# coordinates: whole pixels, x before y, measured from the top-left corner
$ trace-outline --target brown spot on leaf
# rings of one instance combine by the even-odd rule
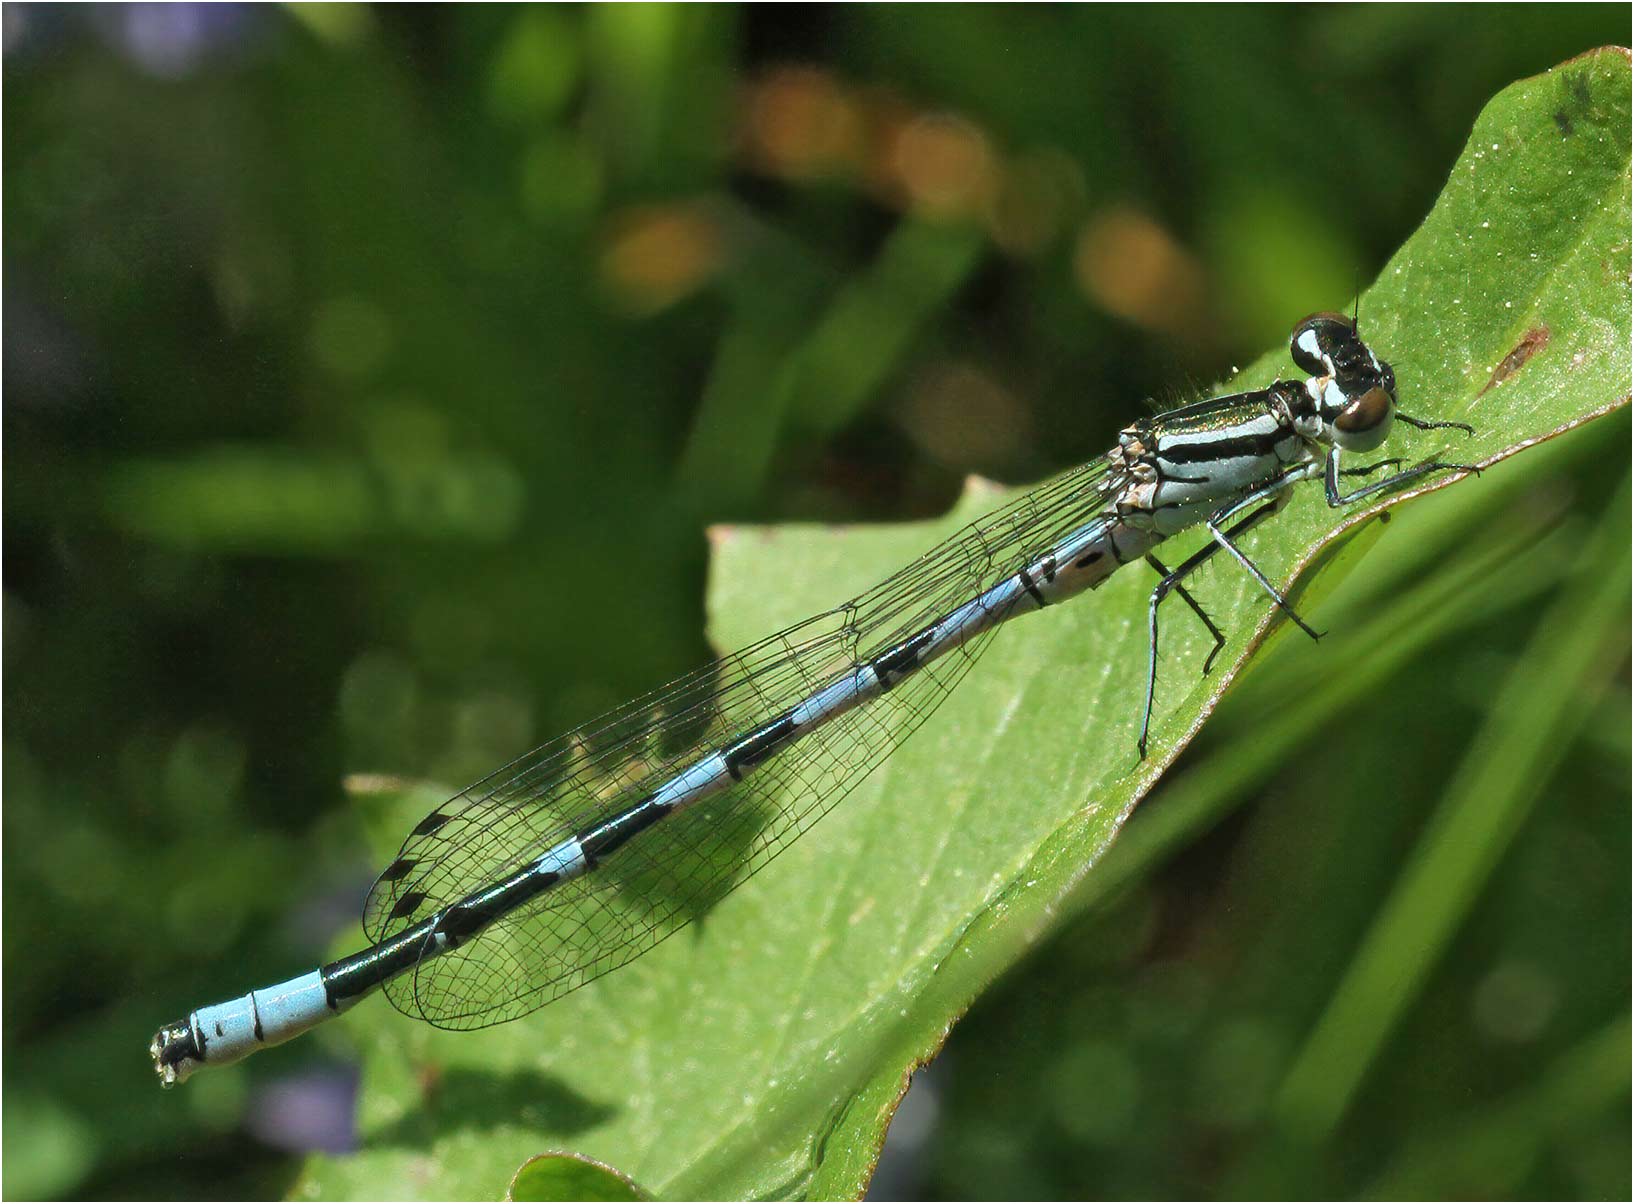
[[[1528,330],[1516,345],[1497,366],[1486,384],[1477,396],[1482,396],[1511,377],[1533,357],[1544,349],[1550,341],[1551,333],[1547,326],[1539,325]]]

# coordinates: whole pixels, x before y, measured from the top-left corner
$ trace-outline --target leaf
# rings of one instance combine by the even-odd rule
[[[506,1198],[512,1201],[640,1201],[653,1198],[619,1172],[600,1163],[571,1154],[549,1154],[536,1157],[523,1164],[511,1182]]]
[[[1075,883],[1100,859],[1125,819],[1261,643],[1290,635],[1246,576],[1220,568],[1200,583],[1201,601],[1232,637],[1212,677],[1198,678],[1208,639],[1184,610],[1167,613],[1153,758],[1137,766],[1134,746],[1145,657],[1144,606],[1153,578],[1139,568],[1118,574],[1094,596],[1012,624],[933,719],[808,837],[676,940],[524,1021],[475,1034],[443,1034],[369,1003],[346,1024],[367,1050],[360,1153],[346,1159],[314,1158],[299,1193],[310,1196],[498,1196],[523,1160],[540,1148],[570,1148],[618,1167],[661,1197],[856,1196],[865,1190],[894,1109],[914,1068],[930,1059],[977,992],[1035,941]],[[1364,333],[1396,365],[1406,413],[1473,423],[1477,434],[1397,432],[1391,443],[1412,459],[1447,454],[1487,466],[1628,402],[1630,65],[1624,51],[1598,51],[1504,90],[1485,110],[1435,209],[1360,302]],[[936,522],[878,527],[717,530],[710,601],[716,645],[732,648],[869,586],[999,499],[975,487],[952,515]],[[1323,595],[1365,555],[1385,503],[1338,514],[1310,487],[1250,538],[1254,557],[1321,625]],[[1256,387],[1291,369],[1281,352],[1243,372],[1238,386]],[[1458,489],[1497,487],[1503,466]]]

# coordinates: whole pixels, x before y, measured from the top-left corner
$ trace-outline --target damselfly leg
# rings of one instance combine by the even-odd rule
[[[1431,461],[1400,472],[1347,493],[1341,493],[1339,486],[1340,477],[1347,475],[1361,475],[1362,471],[1371,471],[1390,463],[1386,461],[1363,470],[1343,470],[1339,468],[1339,452],[1335,449],[1328,454],[1324,474],[1325,497],[1330,507],[1341,507],[1410,483],[1437,471],[1453,471],[1480,474],[1481,469],[1479,465]]]
[[[1188,590],[1183,587],[1177,578],[1171,582],[1172,591],[1183,600],[1208,630],[1214,641],[1214,645],[1205,660],[1202,674],[1207,676],[1217,655],[1226,642],[1226,637]],[[1153,554],[1148,554],[1145,559],[1164,580],[1172,577],[1171,570]]]
[[[1208,672],[1224,640],[1223,633],[1204,613],[1181,583],[1222,549],[1223,543],[1211,540],[1172,571],[1167,571],[1149,598],[1149,664],[1141,732],[1137,744],[1140,760],[1146,756],[1154,703],[1158,647],[1158,608],[1170,591],[1179,594],[1203,620],[1217,642],[1205,662],[1204,673]],[[1241,535],[1275,512],[1282,504],[1279,498],[1268,502],[1233,526],[1227,534],[1233,537]],[[1149,555],[1148,560],[1161,571],[1162,563]]]
[[[1302,619],[1271,581],[1236,544],[1236,539],[1285,504],[1290,486],[1318,474],[1317,465],[1308,462],[1285,471],[1205,520],[1212,540],[1170,572],[1154,555],[1145,558],[1163,577],[1149,599],[1149,668],[1141,731],[1137,744],[1140,760],[1146,757],[1154,704],[1158,648],[1157,608],[1169,593],[1177,593],[1200,618],[1216,641],[1203,666],[1206,675],[1225,641],[1223,634],[1181,583],[1223,548],[1249,573],[1288,617],[1314,640],[1322,636]],[[1403,486],[1438,471],[1481,472],[1477,465],[1432,461],[1402,470],[1345,494],[1339,488],[1340,477],[1366,477],[1385,469],[1398,469],[1405,462],[1397,456],[1355,468],[1339,468],[1340,448],[1331,447],[1320,470],[1324,478],[1326,499],[1331,507],[1340,507]],[[1473,435],[1473,428],[1464,423],[1418,420],[1399,414],[1394,415],[1419,430],[1458,429]],[[1248,516],[1227,529],[1223,526],[1238,515],[1251,510]]]
[[[1371,465],[1341,469],[1339,475],[1343,477],[1363,477],[1372,475],[1382,469],[1392,467],[1399,468],[1406,461],[1400,458],[1388,458]]]
[[[1339,478],[1346,476],[1366,476],[1386,467],[1399,467],[1404,461],[1399,458],[1389,458],[1365,467],[1346,469],[1339,468],[1340,449],[1336,446],[1329,449],[1324,470],[1325,495],[1329,505],[1336,508],[1412,482],[1436,471],[1456,471],[1480,474],[1481,470],[1478,465],[1431,461],[1397,473],[1347,494],[1339,491]],[[1470,424],[1453,421],[1420,420],[1397,411],[1393,418],[1419,430],[1458,429],[1473,437],[1474,429]]]
[[[1474,436],[1474,427],[1465,423],[1454,421],[1422,420],[1406,415],[1398,410],[1394,416],[1397,421],[1401,421],[1418,430],[1455,429],[1461,430],[1470,436]]]

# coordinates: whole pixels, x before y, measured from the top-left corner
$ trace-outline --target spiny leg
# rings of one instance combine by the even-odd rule
[[[1400,458],[1388,458],[1371,465],[1340,469],[1340,476],[1367,476],[1387,467],[1394,467],[1399,468],[1405,461]]]
[[[1325,496],[1330,507],[1337,508],[1411,482],[1437,471],[1456,471],[1480,473],[1480,466],[1431,461],[1392,475],[1346,494],[1339,492],[1339,478],[1345,475],[1359,475],[1361,470],[1343,470],[1339,468],[1339,449],[1333,448],[1329,453],[1325,464],[1324,479]],[[1364,471],[1369,471],[1393,462],[1385,461]]]
[[[1403,422],[1410,426],[1420,430],[1447,429],[1459,429],[1473,437],[1474,429],[1471,425],[1459,422],[1451,421],[1423,420],[1416,419],[1397,410],[1394,416],[1395,420]]]
[[[1174,593],[1183,600],[1208,630],[1214,641],[1214,645],[1206,659],[1202,672],[1205,676],[1210,672],[1214,659],[1226,641],[1226,637],[1185,587],[1176,580],[1172,587]],[[1148,553],[1145,559],[1162,578],[1169,578],[1172,572],[1155,555]]]
[[[1225,641],[1223,635],[1184,589],[1181,582],[1221,550],[1220,543],[1211,541],[1195,552],[1172,571],[1163,570],[1163,566],[1152,557],[1147,557],[1164,575],[1149,599],[1149,661],[1141,732],[1137,744],[1140,760],[1145,760],[1153,713],[1158,652],[1158,633],[1157,610],[1167,593],[1176,592],[1188,601],[1216,639],[1216,644],[1208,659],[1209,666]],[[1278,508],[1280,500],[1272,499],[1231,528],[1230,534],[1234,536],[1246,532]]]
[[[1231,540],[1238,533],[1236,528],[1225,532],[1220,525],[1238,513],[1268,496],[1281,491],[1294,481],[1313,475],[1313,465],[1302,465],[1210,517],[1206,524],[1215,541],[1226,549],[1260,585],[1286,615],[1315,641],[1322,636],[1308,625],[1264,574]],[[1330,459],[1330,472],[1334,464]]]

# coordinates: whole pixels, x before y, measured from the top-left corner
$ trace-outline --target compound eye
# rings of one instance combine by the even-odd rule
[[[1349,317],[1331,312],[1317,312],[1305,318],[1294,327],[1290,341],[1291,354],[1298,368],[1311,375],[1321,375],[1327,370],[1322,356],[1329,355],[1355,331]]]
[[[1334,421],[1334,427],[1341,436],[1363,436],[1375,431],[1390,418],[1393,404],[1388,392],[1381,386],[1375,386],[1354,401],[1344,407]]]

